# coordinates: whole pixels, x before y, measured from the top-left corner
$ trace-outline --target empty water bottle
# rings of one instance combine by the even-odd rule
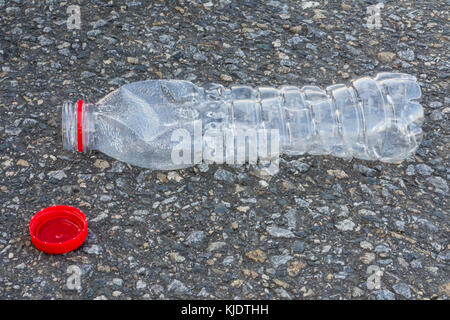
[[[315,86],[306,86],[300,89],[294,86],[268,87],[253,88],[241,85],[225,88],[217,83],[199,87],[187,81],[173,80],[150,80],[127,84],[112,92],[95,104],[79,102],[64,104],[62,114],[62,136],[65,149],[81,151],[98,150],[116,159],[146,168],[163,170],[183,168],[205,161],[236,163],[243,160],[250,162],[272,157],[273,153],[258,153],[262,146],[267,146],[267,140],[279,139],[279,153],[291,155],[312,154],[388,162],[399,162],[416,151],[422,137],[423,108],[417,101],[421,96],[421,91],[415,77],[406,74],[380,73],[375,78],[365,77],[352,81],[350,85],[333,85],[323,90]],[[258,150],[256,159],[249,150]],[[251,143],[258,145],[252,149]]]

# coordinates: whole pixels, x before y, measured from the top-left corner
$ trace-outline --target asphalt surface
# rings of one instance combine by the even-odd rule
[[[449,99],[448,1],[386,1],[380,12],[380,29],[367,27],[368,7],[376,1],[152,1],[44,1],[0,0],[0,299],[237,299],[446,299],[450,297],[449,260]],[[398,165],[318,156],[282,157],[279,174],[267,179],[248,167],[205,165],[173,172],[153,172],[124,164],[95,151],[85,155],[64,150],[61,143],[61,103],[82,98],[92,103],[125,83],[146,79],[186,79],[198,84],[213,82],[224,84],[275,85],[287,84],[324,86],[383,71],[404,72],[417,76],[423,91],[422,103],[425,109],[424,140],[416,154]],[[88,216],[89,236],[82,248],[64,255],[54,256],[41,253],[31,244],[28,229],[29,220],[39,209],[56,204],[74,205]],[[80,5],[81,29],[68,29],[68,5]],[[77,288],[77,270],[81,271]]]

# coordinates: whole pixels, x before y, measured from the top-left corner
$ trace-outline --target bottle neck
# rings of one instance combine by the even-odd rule
[[[95,124],[93,111],[95,104],[88,104],[81,101],[74,103],[65,103],[62,108],[62,135],[63,145],[66,150],[85,152],[95,149],[95,141],[93,132],[95,131]]]

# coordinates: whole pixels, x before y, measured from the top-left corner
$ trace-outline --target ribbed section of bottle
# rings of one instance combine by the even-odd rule
[[[279,88],[265,87],[253,88],[246,86],[236,86],[225,90],[222,102],[231,99],[226,127],[235,130],[235,134],[240,135],[238,128],[254,128],[268,134],[273,130],[278,130],[280,139],[280,153],[299,155],[306,153],[314,155],[332,155],[338,157],[394,162],[401,161],[416,150],[422,138],[423,109],[417,101],[421,96],[420,88],[414,77],[404,74],[382,73],[374,78],[364,77],[352,82],[351,85],[334,85],[323,90],[315,86],[307,86],[300,88],[293,86],[283,86]]]

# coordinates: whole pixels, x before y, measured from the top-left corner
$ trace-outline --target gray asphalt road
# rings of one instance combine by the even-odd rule
[[[385,1],[379,12],[379,26],[374,16],[376,1],[152,1],[44,1],[0,0],[0,299],[163,299],[167,298],[326,299],[446,299],[450,298],[448,181],[449,177],[448,4],[444,1]],[[417,153],[398,165],[314,156],[282,157],[279,175],[263,179],[252,168],[208,165],[172,172],[152,172],[124,164],[99,153],[80,154],[63,150],[60,131],[61,103],[82,98],[92,103],[124,83],[146,79],[186,79],[198,84],[216,82],[223,84],[276,85],[287,84],[324,86],[383,71],[405,72],[417,76],[424,94],[422,102],[425,109],[424,140]],[[79,250],[54,257],[37,251],[30,242],[27,223],[36,211],[55,204],[74,205],[86,213],[90,229],[87,241]],[[75,10],[68,5],[79,5],[80,17]],[[77,290],[77,269],[80,282]]]

